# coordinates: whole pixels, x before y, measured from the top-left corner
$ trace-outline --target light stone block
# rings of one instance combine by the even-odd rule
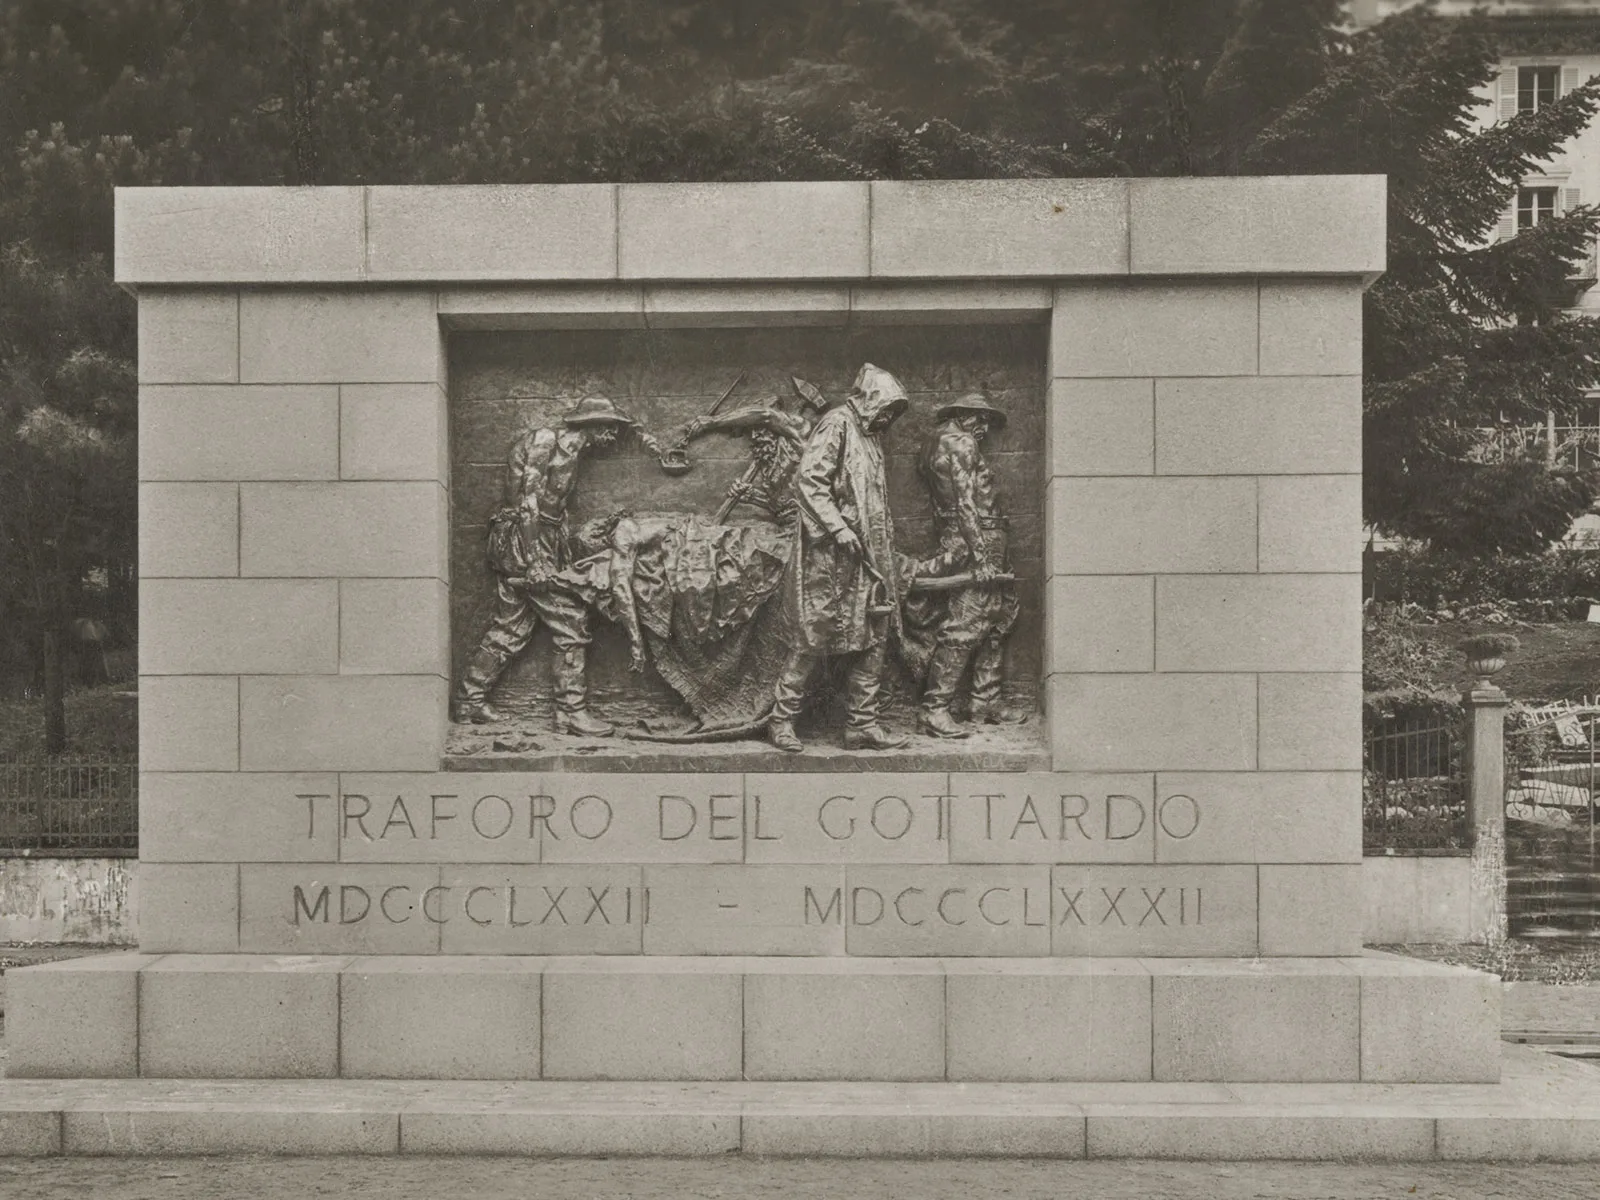
[[[1258,370],[1258,294],[1255,280],[1072,283],[1058,286],[1052,321],[1050,377],[1254,376]]]
[[[367,237],[368,277],[373,280],[538,280],[607,279],[616,276],[616,201],[614,184],[527,185],[369,186],[367,189]]]
[[[846,951],[852,956],[1048,956],[1050,952],[1050,869],[1046,866],[959,865],[851,866],[846,871]]]
[[[338,582],[339,610],[338,670],[345,674],[426,674],[449,676],[449,587],[440,579],[348,579]]]
[[[744,978],[745,1078],[754,1080],[937,1080],[945,1078],[944,974],[935,963],[916,971],[914,963],[872,964],[880,970],[864,970],[852,962],[851,970],[828,971],[826,963],[809,972],[748,973]]]
[[[570,961],[552,964],[544,976],[544,1077],[548,1079],[597,1080],[738,1080],[743,1072],[743,979],[736,966],[728,971],[664,968],[651,960],[617,959],[614,966]]]
[[[420,289],[351,292],[293,289],[242,293],[240,303],[240,372],[245,383],[353,383],[438,382],[441,372],[441,346],[433,291]]]
[[[141,385],[139,399],[139,479],[153,481],[329,480],[338,475],[338,390],[333,386]]]
[[[11,1078],[127,1078],[138,1075],[138,972],[157,958],[124,952],[8,970],[5,975],[6,1075]]]
[[[1240,378],[1158,379],[1155,386],[1155,469],[1162,475],[1246,475],[1358,473],[1361,469],[1361,376],[1262,376]]]
[[[1254,772],[1236,773],[1160,773],[1157,778],[1159,817],[1156,823],[1156,855],[1159,862],[1359,863],[1361,859],[1361,780],[1358,772]],[[1360,910],[1359,893],[1349,899],[1352,912]]]
[[[869,199],[866,183],[828,182],[785,183],[767,182],[720,184],[623,184],[618,187],[619,275],[621,279],[722,280],[845,279],[869,275],[868,227]]]
[[[443,483],[449,480],[447,414],[445,392],[435,383],[400,383],[396,384],[345,384],[340,386],[340,478],[347,480],[428,481]]]
[[[657,329],[747,327],[844,326],[850,318],[850,290],[843,286],[804,285],[800,286],[758,286],[654,285],[644,288],[644,314],[647,327]]]
[[[1004,180],[878,181],[871,183],[872,274],[876,277],[1041,277],[1126,274],[1128,267],[1127,182],[1120,180],[1010,179]]]
[[[352,1107],[333,1100],[273,1110],[266,1105],[122,1109],[89,1101],[60,1115],[64,1153],[87,1156],[161,1155],[177,1157],[220,1155],[374,1155],[395,1153],[399,1143],[399,1113],[381,1100],[368,1099]]]
[[[1256,678],[1246,674],[1182,675],[1055,675],[1049,679],[1049,714],[1053,767],[1058,771],[1134,771],[1182,768],[1209,770],[1250,770],[1256,766]]]
[[[333,580],[179,580],[145,579],[139,589],[139,646],[141,671],[151,675],[319,673],[338,669],[338,583]]]
[[[1155,382],[1148,379],[1053,379],[1049,386],[1047,409],[1052,476],[1106,476],[1151,475],[1154,470],[1155,432]]]
[[[1261,372],[1267,375],[1360,375],[1362,368],[1363,287],[1360,279],[1262,279],[1260,297]]]
[[[1362,891],[1364,900],[1363,939],[1366,944],[1397,944],[1415,942],[1467,942],[1474,936],[1472,917],[1473,864],[1469,851],[1447,856],[1376,855],[1364,857],[1362,864]],[[1511,1024],[1510,1001],[1519,985],[1507,984],[1508,1029],[1530,1027]],[[1600,1010],[1600,997],[1591,997],[1589,1007]],[[1541,1024],[1532,1027],[1547,1029],[1554,1027]]]
[[[316,676],[247,676],[240,680],[240,764],[246,771],[372,771],[388,769],[432,770],[438,765],[446,702],[446,682],[438,676]]]
[[[231,483],[143,483],[139,485],[139,570],[140,578],[237,576],[238,572],[238,487]]]
[[[1588,1113],[1563,1119],[1547,1113],[1531,1116],[1486,1113],[1442,1116],[1436,1118],[1436,1155],[1442,1160],[1548,1163],[1557,1162],[1594,1162],[1596,1141],[1600,1141],[1600,1119]]]
[[[1131,269],[1134,274],[1317,274],[1374,275],[1384,270],[1387,191],[1382,175],[1319,176],[1132,180],[1129,186]]]
[[[967,863],[1071,863],[1094,862],[1149,863],[1154,861],[1154,778],[1148,774],[1087,775],[1034,772],[988,774],[958,773],[953,776],[950,803],[951,861]]]
[[[148,1078],[255,1079],[331,1078],[338,1075],[338,976],[345,958],[306,959],[294,963],[245,955],[211,956],[171,955],[142,972],[139,1012],[140,1075]]]
[[[1254,955],[1258,948],[1257,868],[1245,865],[1072,866],[1052,868],[1052,954],[1058,957],[1130,956],[1171,957]]]
[[[1047,501],[1051,517],[1048,569],[1052,575],[1120,575],[1190,572],[1253,572],[1257,565],[1257,508],[1254,478],[1055,478],[1049,483]]]
[[[67,1114],[58,1110],[0,1111],[0,1152],[7,1156],[45,1157],[72,1152],[63,1149],[63,1131],[67,1123]]]
[[[1151,965],[1154,976],[1153,1011],[1153,1078],[1158,1081],[1352,1082],[1359,1079],[1360,978],[1338,960],[1276,960],[1252,963],[1175,961]]]
[[[1333,864],[1260,865],[1259,870],[1260,952],[1265,956],[1320,957],[1360,955],[1365,915],[1361,863]]]
[[[1443,968],[1409,959],[1396,966],[1368,957],[1353,961],[1361,986],[1361,1080],[1370,1083],[1450,1082],[1457,1083],[1497,1083],[1501,1077],[1501,984],[1496,976],[1460,968]]]
[[[1077,672],[1147,672],[1155,668],[1155,578],[1142,575],[1056,576],[1049,580],[1046,589],[1050,634],[1046,650],[1046,669],[1050,674]]]
[[[1524,1033],[1532,1031],[1556,1032],[1580,1035],[1591,1031],[1595,1013],[1600,1011],[1600,982],[1574,983],[1556,987],[1530,980],[1504,982],[1502,989],[1503,1027],[1508,1032]],[[1375,858],[1363,860],[1364,869],[1369,869],[1375,862],[1389,864],[1405,861],[1398,858]],[[1463,856],[1454,861],[1463,868],[1470,864],[1470,859]],[[1461,935],[1447,940],[1468,941],[1468,935]],[[1465,891],[1468,881],[1463,878],[1461,892]],[[1413,864],[1427,860],[1412,859]]]
[[[146,289],[138,297],[138,383],[230,383],[238,381],[238,293],[232,290],[168,291]]]
[[[356,959],[340,975],[340,1074],[348,1079],[530,1080],[540,1078],[542,959],[453,957],[447,958],[379,957]]]
[[[668,774],[609,773],[603,774],[554,774],[541,777],[538,809],[551,815],[541,823],[542,861],[549,863],[736,863],[743,860],[745,810],[741,777],[736,774]]]
[[[187,953],[204,954],[231,954],[239,948],[239,867],[234,864],[177,864],[142,862],[138,871],[137,925],[140,950],[147,954]]]
[[[801,773],[747,775],[745,861],[753,863],[944,863],[950,860],[946,794],[948,777],[943,774],[897,774],[869,772],[845,775]]]
[[[644,327],[643,288],[637,285],[554,284],[533,288],[446,288],[440,291],[438,301],[441,324],[448,329],[493,330],[530,329],[639,329]]]
[[[1046,319],[1053,306],[1053,287],[1047,283],[1031,284],[986,281],[969,283],[879,284],[857,285],[850,289],[850,320],[853,325],[874,326],[945,324],[1014,324]]]
[[[1360,674],[1352,673],[1266,674],[1259,677],[1259,766],[1262,771],[1331,770],[1359,770],[1362,763],[1361,720],[1362,691]]]
[[[437,891],[441,871],[437,866],[264,863],[240,866],[239,950],[248,954],[342,955],[405,955],[438,954],[446,895]]]
[[[736,1109],[721,1113],[652,1111],[643,1119],[632,1110],[551,1112],[547,1105],[535,1102],[528,1111],[510,1105],[486,1112],[478,1105],[462,1111],[408,1111],[404,1118],[403,1151],[408,1154],[594,1157],[650,1156],[693,1157],[730,1154],[741,1149],[741,1117]]]
[[[591,865],[491,866],[446,867],[442,885],[453,890],[443,898],[442,954],[592,955],[599,954],[639,954],[645,919],[655,920],[651,898],[646,896],[639,866]]]
[[[909,1108],[892,1114],[851,1112],[847,1115],[751,1106],[741,1117],[743,1151],[748,1155],[817,1158],[923,1159],[932,1158],[1016,1158],[1081,1159],[1084,1155],[1084,1117],[1053,1104],[1046,1112],[1009,1104],[1005,1113],[931,1114]]]
[[[1151,983],[1148,971],[1137,961],[1069,960],[1058,964],[952,963],[947,967],[946,1000],[948,1078],[953,1081],[1137,1081],[1151,1078]]]
[[[644,868],[644,886],[648,889],[649,919],[643,929],[643,949],[646,954],[839,955],[846,952],[846,902],[844,869],[837,866],[738,865],[712,866],[663,865]]]
[[[115,279],[121,284],[210,283],[359,282],[364,272],[363,197],[360,187],[194,187],[119,187],[115,189]]]
[[[250,484],[241,488],[241,574],[248,576],[449,578],[444,548],[447,511],[447,494],[436,482],[354,482],[321,484]]]
[[[141,862],[335,862],[338,854],[336,815],[337,778],[331,774],[169,773],[146,771],[140,775],[139,806],[139,846]]]
[[[1360,573],[1362,552],[1361,483],[1360,475],[1267,476],[1259,479],[1259,569],[1264,572],[1315,572]]]
[[[1226,1105],[1196,1105],[1183,1110],[1148,1114],[1090,1110],[1087,1121],[1088,1157],[1097,1159],[1200,1160],[1232,1162],[1286,1160],[1423,1162],[1434,1158],[1433,1118],[1386,1115],[1374,1117],[1326,1111],[1311,1115],[1288,1115],[1256,1108],[1248,1112],[1227,1111]]]
[[[538,863],[543,832],[558,815],[538,776],[519,773],[480,774],[419,772],[390,774],[342,774],[336,821],[340,862],[402,863]]]
[[[143,676],[139,683],[139,764],[148,771],[237,771],[239,764],[239,680],[230,676]]]
[[[1161,671],[1349,672],[1361,665],[1361,575],[1295,574],[1289,575],[1167,575],[1155,581],[1156,670]]]

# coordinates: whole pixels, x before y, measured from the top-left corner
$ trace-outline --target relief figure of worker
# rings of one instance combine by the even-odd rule
[[[917,724],[923,732],[945,738],[967,737],[970,731],[956,722],[951,709],[964,680],[969,678],[969,715],[973,723],[1013,724],[1026,720],[1028,713],[1008,706],[1003,697],[1005,640],[1017,620],[1018,608],[1008,555],[1009,526],[993,472],[983,453],[984,440],[1004,427],[1006,416],[982,395],[973,392],[936,411],[937,425],[921,448],[917,467],[931,499],[939,541],[937,553],[918,562],[913,570],[918,579],[966,576],[971,582],[935,595],[942,608],[935,620]]]
[[[592,716],[587,709],[586,656],[591,640],[591,614],[584,597],[563,578],[570,568],[567,511],[583,458],[594,450],[614,445],[620,433],[637,425],[604,397],[590,396],[566,413],[553,427],[531,429],[516,441],[509,456],[506,502],[489,520],[488,561],[497,581],[492,621],[459,679],[452,705],[453,720],[486,723],[508,719],[508,715],[490,704],[489,693],[511,660],[526,648],[541,624],[550,630],[554,646],[554,722],[557,732],[594,737],[613,734],[613,726]]]
[[[816,669],[831,656],[850,655],[847,683],[848,719],[843,741],[846,749],[895,749],[906,741],[887,732],[879,722],[887,644],[899,625],[900,597],[881,437],[908,406],[907,394],[893,375],[868,363],[861,368],[849,398],[821,415],[807,440],[793,479],[798,518],[789,569],[784,582],[784,598],[792,641],[775,689],[767,733],[773,746],[791,753],[804,749],[793,728]]]
[[[829,403],[817,388],[803,380],[791,378],[798,402],[792,410],[780,406],[775,398],[726,413],[697,417],[684,429],[684,444],[709,433],[742,434],[749,438],[752,454],[750,465],[729,490],[725,500],[713,518],[714,524],[726,521],[738,505],[748,505],[779,524],[794,518],[793,477],[814,426]]]

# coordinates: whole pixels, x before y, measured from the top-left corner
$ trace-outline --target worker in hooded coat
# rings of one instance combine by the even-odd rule
[[[794,753],[803,749],[793,726],[816,668],[831,655],[853,655],[847,679],[848,720],[843,742],[847,749],[894,749],[906,744],[878,724],[887,644],[899,621],[900,600],[881,436],[908,405],[906,393],[894,376],[868,363],[861,368],[849,399],[822,414],[806,443],[793,483],[799,519],[785,590],[785,603],[794,641],[776,688],[768,735],[774,747]]]

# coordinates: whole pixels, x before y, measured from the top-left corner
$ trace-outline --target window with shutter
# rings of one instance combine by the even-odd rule
[[[1516,227],[1518,231],[1532,228],[1554,215],[1558,189],[1553,187],[1539,187],[1535,188],[1523,188],[1519,191],[1516,206]]]
[[[1555,101],[1560,70],[1557,66],[1529,66],[1517,68],[1517,111],[1522,112],[1533,112]]]
[[[1508,68],[1501,72],[1499,83],[1499,118],[1505,120],[1515,116],[1518,110],[1518,69]]]

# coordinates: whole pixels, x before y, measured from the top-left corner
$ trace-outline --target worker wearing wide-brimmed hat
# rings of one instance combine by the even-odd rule
[[[970,671],[970,715],[974,722],[1013,723],[1027,716],[1006,706],[1002,697],[1004,640],[1015,623],[1019,606],[1012,586],[993,577],[1009,573],[1008,546],[1009,528],[993,472],[982,453],[981,441],[1004,427],[1006,415],[980,393],[968,393],[936,410],[937,425],[924,444],[918,468],[930,495],[940,540],[938,553],[916,564],[917,577],[969,574],[974,582],[949,592],[935,632],[919,714],[920,729],[935,736],[959,738],[970,732],[955,722],[951,708],[964,676]]]
[[[579,400],[552,428],[533,428],[517,440],[510,454],[506,504],[490,518],[488,540],[489,563],[498,578],[493,620],[458,682],[452,714],[456,721],[491,722],[507,717],[487,700],[488,693],[511,660],[528,645],[540,623],[550,630],[555,649],[554,677],[555,729],[583,736],[609,736],[615,729],[587,713],[586,651],[591,639],[589,609],[577,593],[562,584],[558,574],[568,564],[566,512],[582,457],[590,448],[613,445],[622,430],[637,424],[604,396],[592,395]]]

